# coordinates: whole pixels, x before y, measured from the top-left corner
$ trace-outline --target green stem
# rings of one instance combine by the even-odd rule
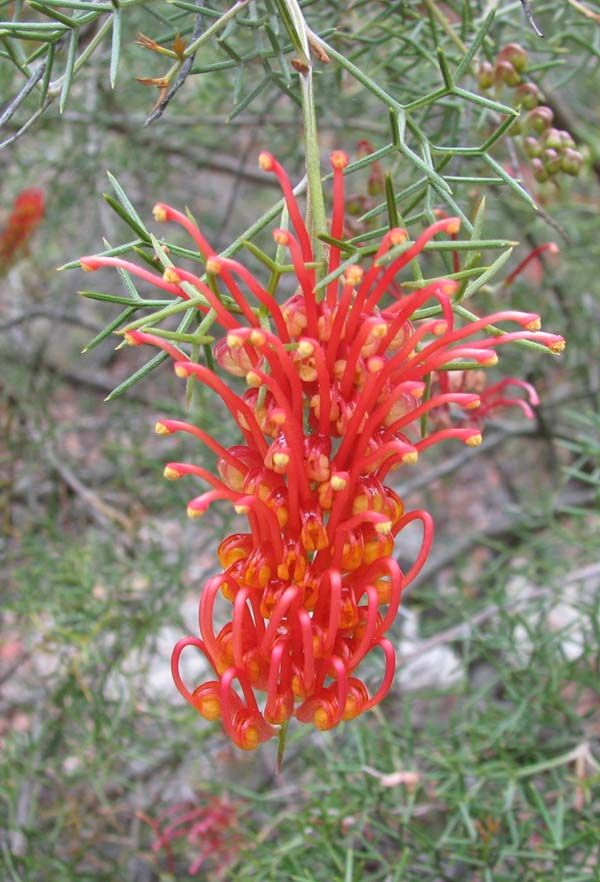
[[[278,774],[281,772],[282,768],[286,744],[289,721],[287,719],[279,729],[277,757],[277,764],[276,769]]]
[[[321,178],[321,170],[314,97],[312,85],[312,69],[310,66],[307,71],[300,73],[301,94],[303,113],[305,156],[308,186],[308,225],[313,243],[315,260],[317,264],[317,279],[321,277],[325,271],[325,251],[323,242],[317,237],[321,234],[326,233],[326,217]]]

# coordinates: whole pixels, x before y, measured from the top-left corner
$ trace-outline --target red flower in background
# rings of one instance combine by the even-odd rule
[[[14,201],[12,209],[4,228],[0,234],[0,269],[7,267],[30,238],[36,228],[43,219],[45,206],[44,192],[36,188],[29,188],[21,192]]]
[[[386,635],[395,619],[403,590],[423,567],[433,541],[432,517],[424,510],[409,511],[385,479],[391,470],[414,464],[423,449],[452,438],[474,447],[482,441],[476,408],[488,412],[503,395],[502,382],[484,392],[449,379],[448,371],[466,362],[479,371],[496,364],[498,346],[516,340],[534,340],[558,353],[565,345],[561,337],[541,332],[537,314],[506,310],[458,325],[451,305],[456,283],[441,279],[409,294],[396,287],[394,279],[439,233],[455,237],[461,224],[457,218],[441,218],[411,243],[404,229],[389,230],[368,269],[350,265],[317,296],[312,243],[286,173],[270,154],[262,153],[259,165],[277,176],[283,191],[293,231],[275,230],[274,240],[288,251],[299,288],[281,305],[241,263],[217,255],[188,216],[160,202],[153,211],[158,222],[174,221],[186,229],[204,257],[209,284],[183,268],[168,267],[162,277],[117,257],[82,257],[84,269],[117,266],[182,299],[201,294],[200,311],[213,314],[225,333],[213,349],[216,361],[223,371],[245,379],[249,389],[238,396],[213,372],[158,336],[134,330],[125,334],[129,343],[158,345],[174,359],[176,375],[205,383],[222,399],[238,427],[244,443],[227,448],[196,426],[177,420],[160,420],[155,429],[162,435],[184,432],[194,435],[215,454],[218,476],[190,463],[168,463],[165,477],[198,476],[212,487],[187,505],[190,517],[200,517],[216,500],[225,500],[248,519],[249,531],[228,536],[217,548],[222,572],[207,581],[199,603],[199,636],[184,637],[174,648],[172,666],[175,682],[182,695],[208,720],[220,720],[234,744],[247,750],[274,736],[291,717],[326,730],[371,708],[385,697],[394,678],[395,652]],[[180,654],[191,645],[205,655],[214,670],[213,678],[191,689],[183,682],[179,669]],[[331,236],[338,241],[343,232],[345,154],[338,150],[331,155],[334,191]],[[422,546],[412,566],[404,573],[392,555],[404,529],[417,520],[422,526]],[[386,662],[380,684],[372,691],[360,676],[361,662],[378,649]],[[230,612],[221,628],[214,626],[217,598],[224,599]],[[422,417],[430,413],[444,419],[431,421],[435,430],[421,438]],[[340,250],[332,245],[327,270],[330,275],[340,267]],[[489,325],[506,322],[517,328],[491,335]]]
[[[204,805],[200,795],[197,802],[188,801],[172,805],[155,819],[143,812],[138,812],[138,817],[150,826],[156,837],[151,845],[154,852],[165,850],[168,872],[174,875],[177,870],[173,845],[176,841],[185,839],[189,848],[196,853],[188,868],[189,875],[195,875],[209,862],[214,868],[213,878],[221,879],[235,860],[244,841],[238,829],[238,806],[226,799],[207,793]]]

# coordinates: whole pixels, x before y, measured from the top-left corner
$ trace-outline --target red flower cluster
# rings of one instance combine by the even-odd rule
[[[173,845],[176,840],[186,839],[188,846],[198,852],[188,867],[188,875],[195,875],[209,862],[219,865],[213,875],[214,880],[220,879],[235,860],[242,843],[242,838],[237,829],[238,813],[236,803],[206,793],[205,804],[196,804],[190,801],[172,805],[155,819],[143,812],[139,812],[137,816],[151,827],[156,837],[152,844],[152,851],[165,850],[168,872],[174,876],[177,870]]]
[[[409,511],[385,479],[390,470],[416,462],[421,451],[441,441],[455,438],[472,447],[482,441],[473,415],[483,400],[479,392],[449,383],[446,371],[465,362],[480,370],[497,363],[496,347],[514,340],[535,340],[556,352],[565,346],[561,337],[541,332],[537,314],[507,310],[457,326],[452,306],[455,283],[441,279],[411,293],[398,293],[392,280],[437,234],[455,235],[461,223],[455,217],[438,220],[411,243],[404,229],[389,230],[368,269],[350,265],[317,296],[312,243],[286,173],[270,154],[262,153],[259,165],[278,176],[294,232],[276,229],[274,240],[288,250],[299,289],[281,305],[241,263],[217,255],[189,217],[161,203],[153,210],[156,221],[174,221],[186,229],[205,258],[208,283],[185,269],[168,267],[162,277],[117,257],[86,257],[80,261],[86,270],[115,265],[181,298],[202,294],[201,311],[212,311],[225,333],[213,350],[221,369],[245,380],[249,388],[239,396],[207,367],[189,360],[181,350],[157,336],[134,330],[125,336],[131,344],[156,344],[173,357],[177,376],[196,378],[220,396],[239,428],[244,443],[226,449],[197,426],[167,418],[156,424],[158,434],[191,433],[216,454],[218,476],[189,463],[169,463],[164,472],[169,479],[195,474],[212,487],[189,503],[188,514],[200,517],[215,500],[227,500],[249,520],[249,531],[228,536],[217,549],[223,572],[207,581],[200,599],[200,636],[183,638],[174,649],[171,668],[180,693],[208,720],[221,720],[227,734],[240,748],[249,749],[274,736],[291,717],[327,730],[381,702],[391,686],[395,667],[394,649],[386,634],[395,619],[403,591],[423,566],[431,546],[433,529],[430,514],[421,510]],[[181,652],[191,645],[204,654],[214,670],[213,678],[190,690],[179,674]],[[331,155],[334,194],[331,234],[334,241],[343,236],[345,154],[338,150]],[[416,520],[423,530],[421,550],[406,573],[392,557],[395,540]],[[386,662],[380,685],[371,691],[358,673],[362,661],[379,648]],[[443,415],[447,423],[421,438],[419,428],[425,413]],[[214,611],[219,596],[229,603],[229,620],[216,629]],[[485,329],[496,322],[512,322],[518,329],[491,336]],[[330,276],[340,267],[340,250],[332,245],[327,269]],[[503,399],[502,383],[487,391]],[[249,294],[263,309],[252,308]],[[227,291],[218,294],[217,279]]]
[[[22,191],[14,201],[12,209],[5,226],[0,235],[0,269],[9,265],[16,254],[28,240],[43,218],[44,214],[44,194],[42,190],[35,188],[31,188]]]

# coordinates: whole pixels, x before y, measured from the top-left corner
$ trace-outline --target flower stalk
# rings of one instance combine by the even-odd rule
[[[319,236],[326,232],[326,216],[321,177],[320,154],[318,140],[316,113],[313,88],[313,76],[312,65],[309,65],[306,71],[300,72],[300,86],[303,111],[305,155],[309,197],[308,206],[308,227],[314,246],[314,258],[317,263],[317,279],[324,277],[325,247]]]

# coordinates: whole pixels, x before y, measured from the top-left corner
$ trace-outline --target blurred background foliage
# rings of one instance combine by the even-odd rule
[[[395,635],[401,659],[397,688],[380,710],[332,733],[293,733],[284,769],[277,777],[271,750],[242,756],[183,705],[170,682],[168,655],[178,636],[193,629],[199,584],[216,566],[214,547],[231,520],[219,507],[198,525],[184,522],[188,488],[162,481],[160,464],[185,442],[153,438],[154,418],[182,413],[180,383],[159,369],[107,405],[102,400],[146,362],[139,350],[115,352],[109,337],[80,355],[118,314],[117,306],[74,295],[90,281],[78,271],[55,271],[79,255],[130,242],[136,236],[102,195],[118,198],[105,173],[110,170],[150,231],[151,206],[159,199],[190,208],[217,249],[226,249],[278,201],[279,191],[255,166],[259,149],[271,149],[298,182],[303,177],[303,129],[294,43],[284,2],[0,2],[2,221],[24,187],[43,187],[47,206],[44,222],[0,278],[0,433],[3,440],[0,506],[5,564],[0,661],[2,693],[1,858],[3,878],[16,882],[184,879],[281,880],[438,880],[574,882],[599,879],[598,529],[600,480],[598,219],[600,6],[590,0],[534,3],[538,38],[518,2],[301,2],[310,29],[326,42],[329,63],[312,58],[321,155],[338,146],[355,162],[348,183],[357,242],[390,222],[389,172],[396,209],[413,234],[439,210],[462,214],[465,239],[484,195],[483,239],[506,243],[482,254],[481,268],[507,255],[498,275],[484,280],[471,309],[508,306],[541,312],[545,327],[567,336],[569,346],[560,360],[518,347],[504,352],[503,369],[534,381],[543,401],[532,423],[508,412],[491,424],[478,451],[446,449],[403,477],[398,489],[412,504],[426,503],[437,521],[436,551],[405,604]],[[481,89],[479,66],[516,41],[528,52],[525,79],[539,88],[559,130],[568,130],[582,158],[580,174],[539,181],[514,127],[516,91],[504,83]],[[222,412],[209,393],[194,399],[194,415],[223,439]],[[502,283],[532,249],[552,239],[561,251],[531,262],[509,287]],[[92,277],[99,290],[126,297],[126,287],[111,273]],[[426,276],[444,273],[443,257],[432,254],[422,266]],[[254,238],[268,250],[271,221]]]

